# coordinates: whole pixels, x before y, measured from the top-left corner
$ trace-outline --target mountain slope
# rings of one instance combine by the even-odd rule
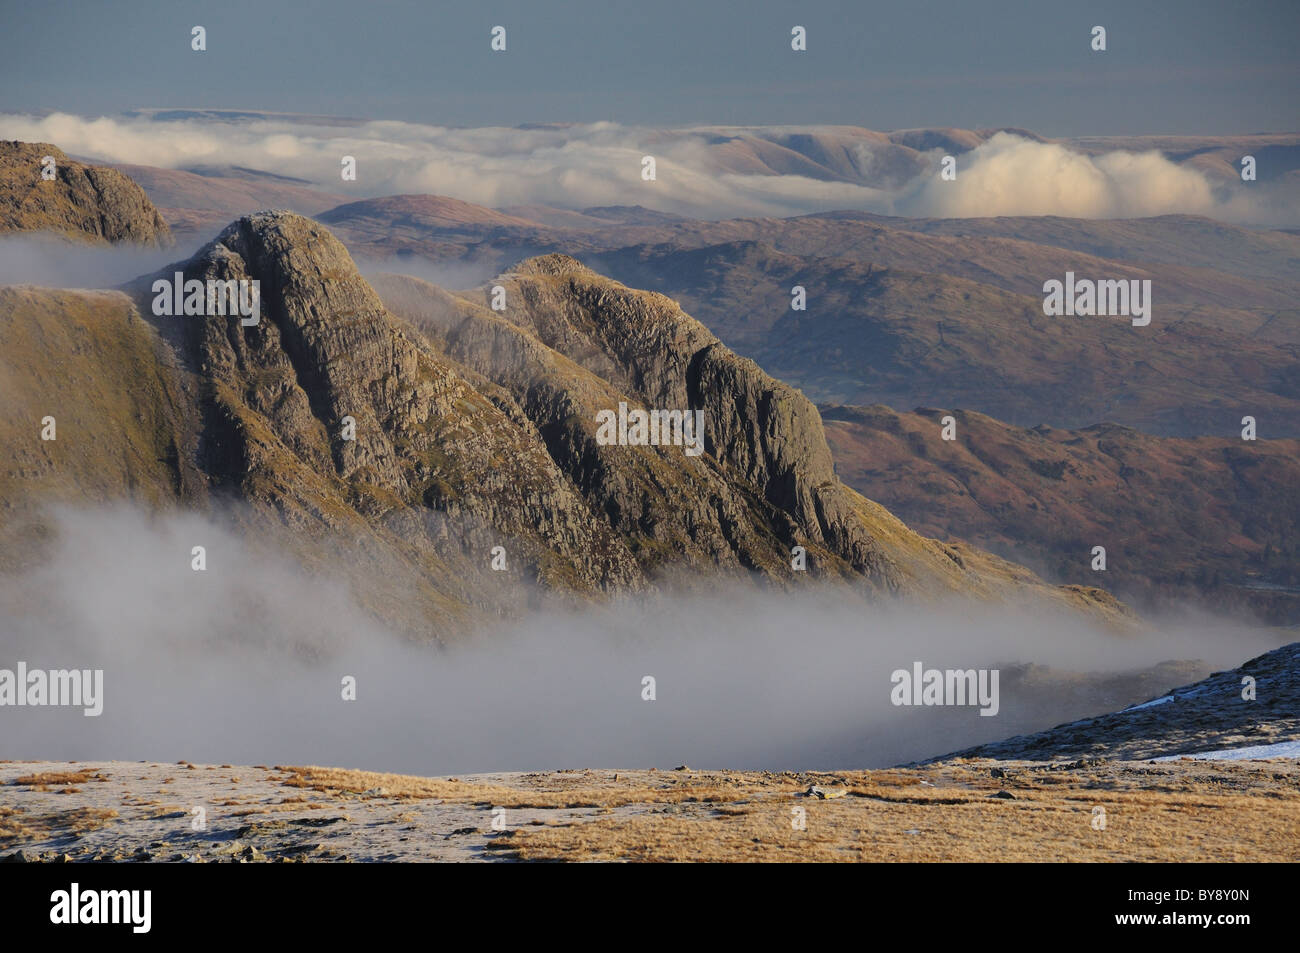
[[[52,144],[0,141],[0,232],[46,231],[79,241],[98,243],[126,243],[167,248],[172,242],[168,226],[139,185],[118,170],[74,161]],[[47,180],[42,177],[44,157],[54,158],[55,178]]]
[[[647,274],[658,275],[666,290],[686,290],[662,259],[687,252],[758,244],[796,258],[814,268],[820,260],[852,262],[963,279],[1043,300],[1042,286],[1047,279],[1063,280],[1067,271],[1092,279],[1151,280],[1154,303],[1153,322],[1166,325],[1185,320],[1240,334],[1285,342],[1295,340],[1296,299],[1300,292],[1300,243],[1277,231],[1273,255],[1262,260],[1277,271],[1267,276],[1239,274],[1203,265],[1143,261],[1132,253],[1122,259],[1108,258],[1051,243],[976,234],[929,234],[911,228],[887,228],[845,216],[707,223],[654,235],[652,239],[596,255],[603,268],[642,284]],[[628,233],[601,232],[595,237],[607,241],[648,236]],[[1180,237],[1189,247],[1201,241],[1200,233],[1189,229]],[[1116,241],[1123,239],[1125,223],[1118,223]],[[1252,234],[1236,228],[1232,236]],[[1285,257],[1290,244],[1293,258]]]
[[[956,440],[940,439],[944,411],[925,409],[903,414],[886,407],[821,407],[839,476],[866,496],[879,501],[924,535],[962,539],[1037,568],[1055,580],[1082,583],[1105,579],[1107,588],[1127,598],[1193,599],[1220,609],[1248,606],[1277,623],[1300,620],[1300,493],[1300,442],[1294,440],[1188,439],[1157,437],[1114,425],[1097,425],[1077,431],[1017,428],[974,412],[955,410]],[[1103,544],[1108,556],[1106,572],[1092,571],[1092,547]]]
[[[1300,309],[1300,240],[1282,232],[1258,232],[1186,216],[1113,222],[1055,219],[908,221],[848,212],[790,218],[558,228],[477,224],[411,228],[401,206],[368,204],[365,213],[336,211],[325,214],[356,253],[405,263],[392,268],[422,274],[417,258],[482,280],[522,257],[561,251],[630,286],[656,290],[677,300],[730,346],[821,401],[968,407],[1025,426],[1079,427],[1106,420],[1170,436],[1231,435],[1244,414],[1270,419],[1273,435],[1300,437]],[[1071,272],[1082,278],[1151,281],[1151,325],[1135,329],[1114,318],[1046,318],[1042,313],[1042,284]],[[792,313],[790,294],[796,284],[807,289],[808,311]],[[1010,236],[1022,224],[1033,241]]]
[[[445,196],[427,195],[395,195],[352,202],[330,209],[317,217],[326,224],[347,220],[354,229],[363,232],[369,227],[374,238],[387,237],[394,231],[410,230],[423,235],[421,230],[442,229],[456,230],[463,228],[470,230],[505,228],[538,228],[537,222]]]
[[[1294,281],[1300,271],[1300,241],[1284,231],[1241,228],[1201,216],[1171,215],[1122,220],[1094,220],[1047,216],[1001,216],[994,218],[916,219],[851,212],[829,212],[808,217],[838,221],[860,221],[898,230],[953,237],[1002,238],[1058,247],[1105,259],[1153,264],[1158,263],[1209,269],[1245,277],[1268,278],[1290,275]]]
[[[933,761],[961,758],[984,758],[1044,761],[1075,758],[1135,760],[1300,741],[1300,643],[1293,643],[1257,657],[1230,671],[1217,673],[1201,681],[1124,710],[1064,724],[1050,730],[956,752]],[[1247,679],[1253,681],[1253,694],[1247,688]]]
[[[688,457],[680,448],[657,446],[604,446],[595,441],[594,422],[599,411],[618,408],[619,402],[641,404],[639,399],[538,341],[532,334],[488,310],[417,279],[383,275],[373,279],[389,310],[430,336],[458,364],[506,388],[538,428],[551,454],[593,506],[629,544],[648,570],[670,559],[679,571],[689,566],[736,570],[746,567],[785,577],[787,543],[795,530],[786,514],[729,482],[727,471],[710,456]],[[812,557],[815,571],[834,562],[832,555],[819,550]]]
[[[52,502],[97,506],[127,497],[159,510],[198,502],[200,480],[182,450],[192,438],[177,370],[156,333],[139,316],[129,298],[119,292],[54,290],[24,286],[0,287],[0,399],[8,410],[0,419],[0,434],[7,452],[0,468],[0,567],[12,571],[36,563],[48,538],[41,509]]]
[[[641,577],[624,546],[587,509],[552,462],[536,434],[509,402],[493,403],[494,392],[480,393],[451,366],[413,339],[388,315],[343,248],[322,226],[290,213],[267,213],[241,218],[181,268],[189,280],[256,278],[261,284],[264,305],[261,324],[244,330],[235,319],[154,318],[198,374],[205,430],[198,446],[202,464],[217,486],[274,509],[321,535],[362,520],[400,538],[431,585],[467,601],[494,545],[507,546],[509,574],[560,589],[592,590],[634,585]],[[355,440],[342,436],[349,416],[355,423]],[[483,579],[478,585],[489,594],[500,588]],[[151,277],[136,286],[142,301]]]
[[[1274,341],[1300,343],[1295,302],[1300,293],[1300,239],[1283,231],[1252,230],[1192,216],[1106,221],[1051,217],[1001,217],[994,219],[902,219],[847,210],[780,219],[761,218],[706,221],[647,215],[619,219],[598,208],[577,213],[534,208],[516,209],[517,217],[552,222],[555,227],[515,223],[503,228],[486,224],[493,211],[480,208],[468,223],[411,229],[412,214],[402,208],[440,197],[409,196],[355,203],[322,215],[354,251],[370,256],[417,255],[437,263],[481,264],[483,277],[523,257],[555,250],[577,255],[627,284],[643,286],[650,277],[663,292],[676,295],[688,289],[656,260],[664,255],[731,244],[757,242],[802,259],[832,258],[968,279],[1020,294],[1041,297],[1043,281],[1073,271],[1080,276],[1151,280],[1158,298],[1159,318],[1166,324],[1184,319]]]

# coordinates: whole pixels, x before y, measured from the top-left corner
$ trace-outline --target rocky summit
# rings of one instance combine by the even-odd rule
[[[64,152],[51,144],[0,141],[0,233],[37,231],[50,232],[66,238],[95,243],[124,243],[165,248],[174,243],[168,226],[140,186],[117,169],[87,164],[70,159]]]

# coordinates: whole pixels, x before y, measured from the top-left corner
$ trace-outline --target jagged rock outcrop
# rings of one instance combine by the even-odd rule
[[[487,285],[505,288],[506,309],[496,314],[483,305],[485,290],[451,295],[415,278],[382,275],[374,280],[391,311],[428,333],[450,358],[508,389],[542,431],[552,455],[593,505],[623,533],[648,534],[681,547],[681,540],[726,539],[742,565],[785,583],[820,574],[852,580],[862,588],[936,597],[955,593],[1005,599],[1014,592],[1047,598],[1113,621],[1123,610],[1099,590],[1052,590],[1025,569],[972,549],[920,538],[882,508],[838,483],[816,408],[798,392],[765,374],[757,365],[730,352],[711,333],[664,296],[625,288],[563,255],[548,255],[526,261]],[[622,401],[646,409],[694,408],[704,412],[706,455],[693,461],[676,448],[598,446],[595,414]],[[790,551],[795,544],[808,550],[809,574],[791,570]],[[690,505],[702,499],[715,505],[711,513]],[[689,485],[687,506],[672,494]],[[700,534],[711,521],[717,533]],[[732,501],[743,502],[738,519]]]
[[[84,241],[168,247],[173,243],[168,226],[144,192],[134,181],[116,169],[85,164],[69,158],[53,144],[0,141],[0,232],[45,231]],[[44,158],[54,158],[54,179],[43,179]]]
[[[591,511],[552,461],[534,427],[501,395],[480,393],[448,363],[407,335],[357,271],[345,249],[323,226],[290,212],[241,217],[191,259],[132,285],[143,308],[147,308],[154,281],[181,273],[184,280],[259,281],[261,320],[246,327],[239,317],[152,317],[198,379],[204,419],[198,451],[200,463],[218,487],[274,509],[300,525],[330,533],[360,519],[396,536],[414,555],[420,575],[435,579],[435,587],[464,602],[494,605],[501,578],[487,574],[493,546],[504,546],[509,574],[553,588],[586,592],[639,587],[644,579],[625,545]]]
[[[790,579],[790,547],[800,540],[796,523],[784,511],[762,499],[756,488],[713,454],[687,455],[683,446],[603,446],[596,438],[597,413],[615,410],[621,402],[644,408],[643,394],[616,385],[540,342],[531,332],[489,311],[419,280],[393,275],[375,279],[393,312],[427,334],[456,363],[505,388],[539,430],[552,457],[597,512],[625,539],[646,572],[657,575],[690,567],[705,568],[715,580],[719,573],[755,571],[768,578]],[[833,555],[819,550],[813,558],[813,572],[848,571],[848,566],[836,566]],[[611,379],[621,376],[611,363],[605,370]]]

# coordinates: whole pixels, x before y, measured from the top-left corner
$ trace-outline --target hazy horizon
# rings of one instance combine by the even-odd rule
[[[244,0],[193,6],[151,1],[127,9],[59,3],[10,7],[0,44],[0,111],[67,110],[108,115],[139,108],[226,108],[249,102],[264,110],[473,126],[568,121],[680,126],[690,124],[848,124],[880,129],[950,126],[964,128],[1029,127],[1045,135],[1229,134],[1297,129],[1300,75],[1293,52],[1300,5],[1264,0],[1235,5],[1228,20],[1220,3],[1159,1],[1139,5],[1103,0],[1081,9],[1003,0],[975,5],[924,3],[869,8],[836,0],[701,5],[678,0],[621,8],[580,0],[542,5],[504,0],[485,8],[458,9],[403,1],[356,6],[345,0],[328,0],[297,16]],[[200,24],[207,31],[207,51],[191,51],[190,30]],[[1106,51],[1092,51],[1090,31],[1098,24],[1107,28]],[[506,27],[506,50],[491,51],[489,30]],[[791,29],[805,27],[807,50],[791,50]]]

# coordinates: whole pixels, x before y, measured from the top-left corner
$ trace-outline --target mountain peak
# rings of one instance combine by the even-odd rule
[[[402,194],[360,200],[340,205],[321,214],[321,220],[331,224],[343,223],[353,227],[364,227],[368,224],[391,221],[400,227],[421,229],[438,228],[519,228],[534,230],[539,226],[536,222],[480,205],[447,196],[431,194]]]
[[[559,252],[526,259],[520,262],[511,270],[512,274],[531,276],[575,276],[594,277],[596,273],[571,256]]]

